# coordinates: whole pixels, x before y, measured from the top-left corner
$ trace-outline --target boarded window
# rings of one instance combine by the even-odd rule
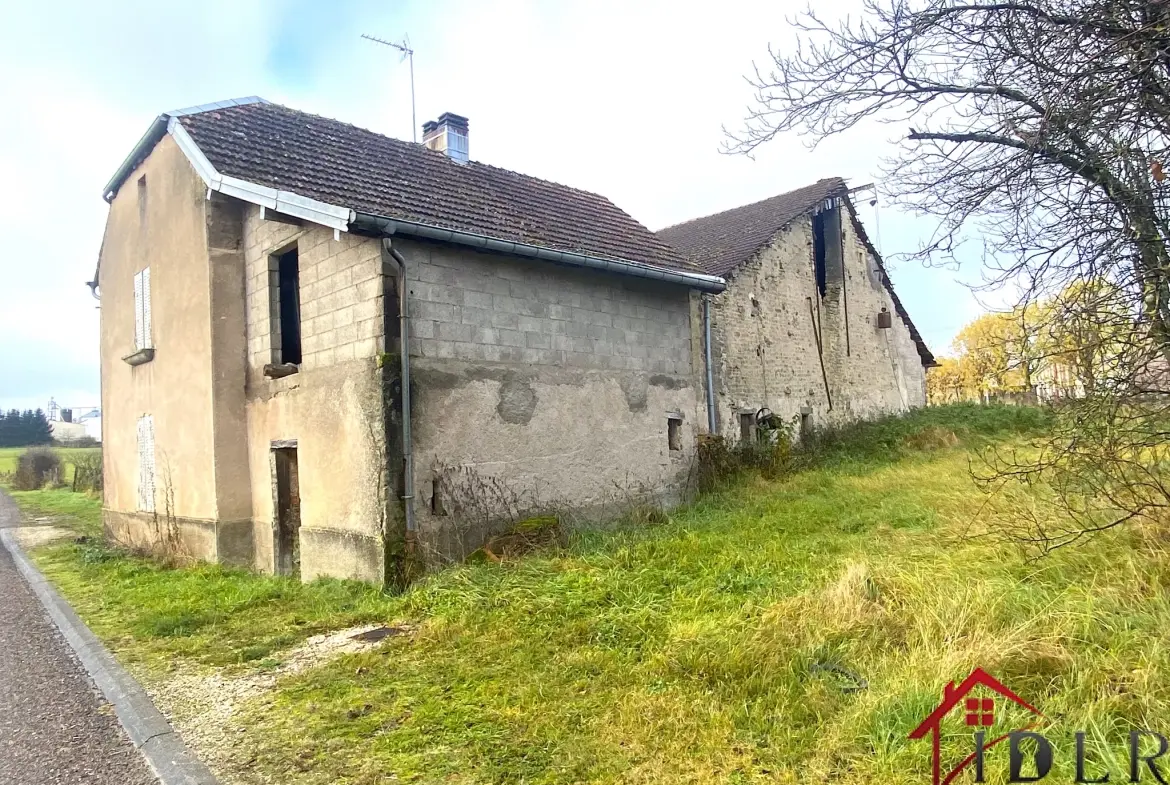
[[[153,348],[152,337],[150,268],[146,267],[134,276],[135,337],[135,350]]]
[[[299,302],[299,263],[297,250],[295,247],[277,257],[276,310],[279,322],[279,342],[280,356],[276,359],[281,363],[299,364],[302,360],[300,311]]]
[[[155,441],[153,421],[152,415],[143,415],[137,421],[137,445],[139,464],[138,491],[138,509],[147,512],[155,512]]]
[[[300,575],[300,553],[299,532],[301,520],[300,509],[298,452],[296,447],[272,449],[274,481],[274,498],[276,509],[275,573],[283,575]]]
[[[755,426],[755,415],[752,413],[742,413],[739,415],[740,421],[740,430],[741,440],[745,442],[750,442],[755,440],[756,433]]]

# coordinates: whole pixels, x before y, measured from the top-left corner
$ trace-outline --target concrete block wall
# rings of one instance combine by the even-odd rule
[[[477,482],[502,483],[513,507],[534,512],[552,508],[572,519],[606,515],[632,499],[653,496],[669,502],[681,495],[704,418],[692,354],[691,294],[686,288],[598,272],[403,240],[395,242],[410,264],[410,309],[412,328],[416,507],[425,555],[437,561],[473,550],[502,523],[484,515],[460,515],[456,508],[476,505],[449,496],[435,501],[435,493],[458,495]],[[679,423],[681,449],[671,449],[668,438],[671,419]],[[444,476],[456,478],[455,487],[444,487]]]
[[[259,207],[247,206],[243,224],[247,311],[247,366],[246,413],[248,448],[247,472],[251,480],[255,567],[269,572],[275,568],[271,454],[272,441],[297,441],[301,521],[301,576],[306,579],[321,576],[348,577],[377,582],[384,580],[384,531],[392,506],[387,486],[382,398],[382,375],[377,360],[383,344],[383,280],[379,241],[342,232],[336,240],[331,229],[308,224],[298,226],[260,218]],[[273,318],[271,258],[297,243],[303,357],[297,373],[277,380],[264,377],[263,366],[274,361],[273,346],[279,344],[278,320]]]
[[[500,362],[602,370],[631,371],[688,376],[691,372],[690,326],[686,289],[662,286],[646,280],[516,259],[453,252],[440,246],[415,244],[413,248],[411,279],[412,350],[427,359],[451,359],[472,362]]]
[[[272,262],[274,255],[296,245],[298,251],[303,369],[313,369],[364,357],[372,357],[380,350],[382,334],[382,268],[379,244],[376,240],[346,233],[335,239],[332,230],[312,225],[296,226],[260,218],[258,207],[250,206],[245,221],[247,272],[246,288],[249,332],[248,346],[250,381],[261,379],[263,366],[276,360],[274,349],[280,338],[272,295],[276,274]]]
[[[869,256],[842,206],[844,275],[830,277],[825,297],[817,289],[813,265],[812,221],[807,217],[794,222],[757,255],[728,275],[729,288],[712,299],[712,330],[717,406],[721,432],[736,438],[740,432],[739,415],[767,406],[789,423],[798,424],[802,412],[809,412],[812,426],[825,426],[925,405],[925,373],[907,327],[895,313],[892,329],[877,328],[877,315],[883,306],[894,314],[894,305],[877,272],[876,261]],[[818,334],[822,343],[824,370],[817,346]]]

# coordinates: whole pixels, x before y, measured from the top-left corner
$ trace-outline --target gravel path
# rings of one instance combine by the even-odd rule
[[[124,733],[111,708],[103,700],[17,570],[7,550],[0,546],[0,785],[154,785],[158,783]],[[0,527],[18,526],[19,515],[13,502],[0,491]]]

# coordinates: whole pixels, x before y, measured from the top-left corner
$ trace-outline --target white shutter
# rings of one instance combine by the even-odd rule
[[[143,302],[144,293],[142,272],[135,273],[134,281],[135,334],[134,343],[135,351],[144,348],[144,335]]]
[[[139,464],[138,495],[138,509],[147,512],[155,512],[155,453],[153,419],[151,415],[144,415],[138,419],[137,428],[137,440]]]
[[[151,283],[150,268],[146,267],[141,271],[142,281],[142,309],[143,339],[141,348],[153,348],[152,333],[151,300]]]

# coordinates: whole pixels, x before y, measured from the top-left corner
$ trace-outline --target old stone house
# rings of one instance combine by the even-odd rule
[[[100,292],[106,532],[123,543],[279,573],[396,582],[416,563],[462,557],[507,522],[547,510],[588,517],[648,495],[672,502],[684,489],[699,432],[713,429],[751,435],[750,422],[762,406],[810,425],[908,408],[923,403],[923,366],[933,361],[894,293],[838,179],[654,234],[603,197],[470,160],[468,120],[448,113],[424,126],[424,144],[409,143],[251,98],[166,113],[157,118],[106,187],[109,215],[93,286]]]
[[[726,290],[709,298],[712,391],[711,428],[733,437],[755,438],[754,418],[762,408],[777,414],[796,435],[811,428],[908,410],[926,404],[925,370],[936,362],[893,289],[882,260],[860,224],[844,180],[833,178],[779,196],[660,230],[658,236],[708,273],[727,278]]]
[[[93,286],[100,292],[106,531],[124,543],[281,573],[393,581],[411,552],[430,560],[459,555],[482,540],[493,518],[549,507],[589,511],[633,491],[671,496],[680,490],[693,454],[694,435],[705,426],[701,326],[692,318],[702,293],[720,293],[724,280],[697,267],[605,198],[469,160],[467,119],[448,114],[425,126],[425,144],[412,144],[252,98],[167,113],[157,118],[106,187],[109,215]]]

